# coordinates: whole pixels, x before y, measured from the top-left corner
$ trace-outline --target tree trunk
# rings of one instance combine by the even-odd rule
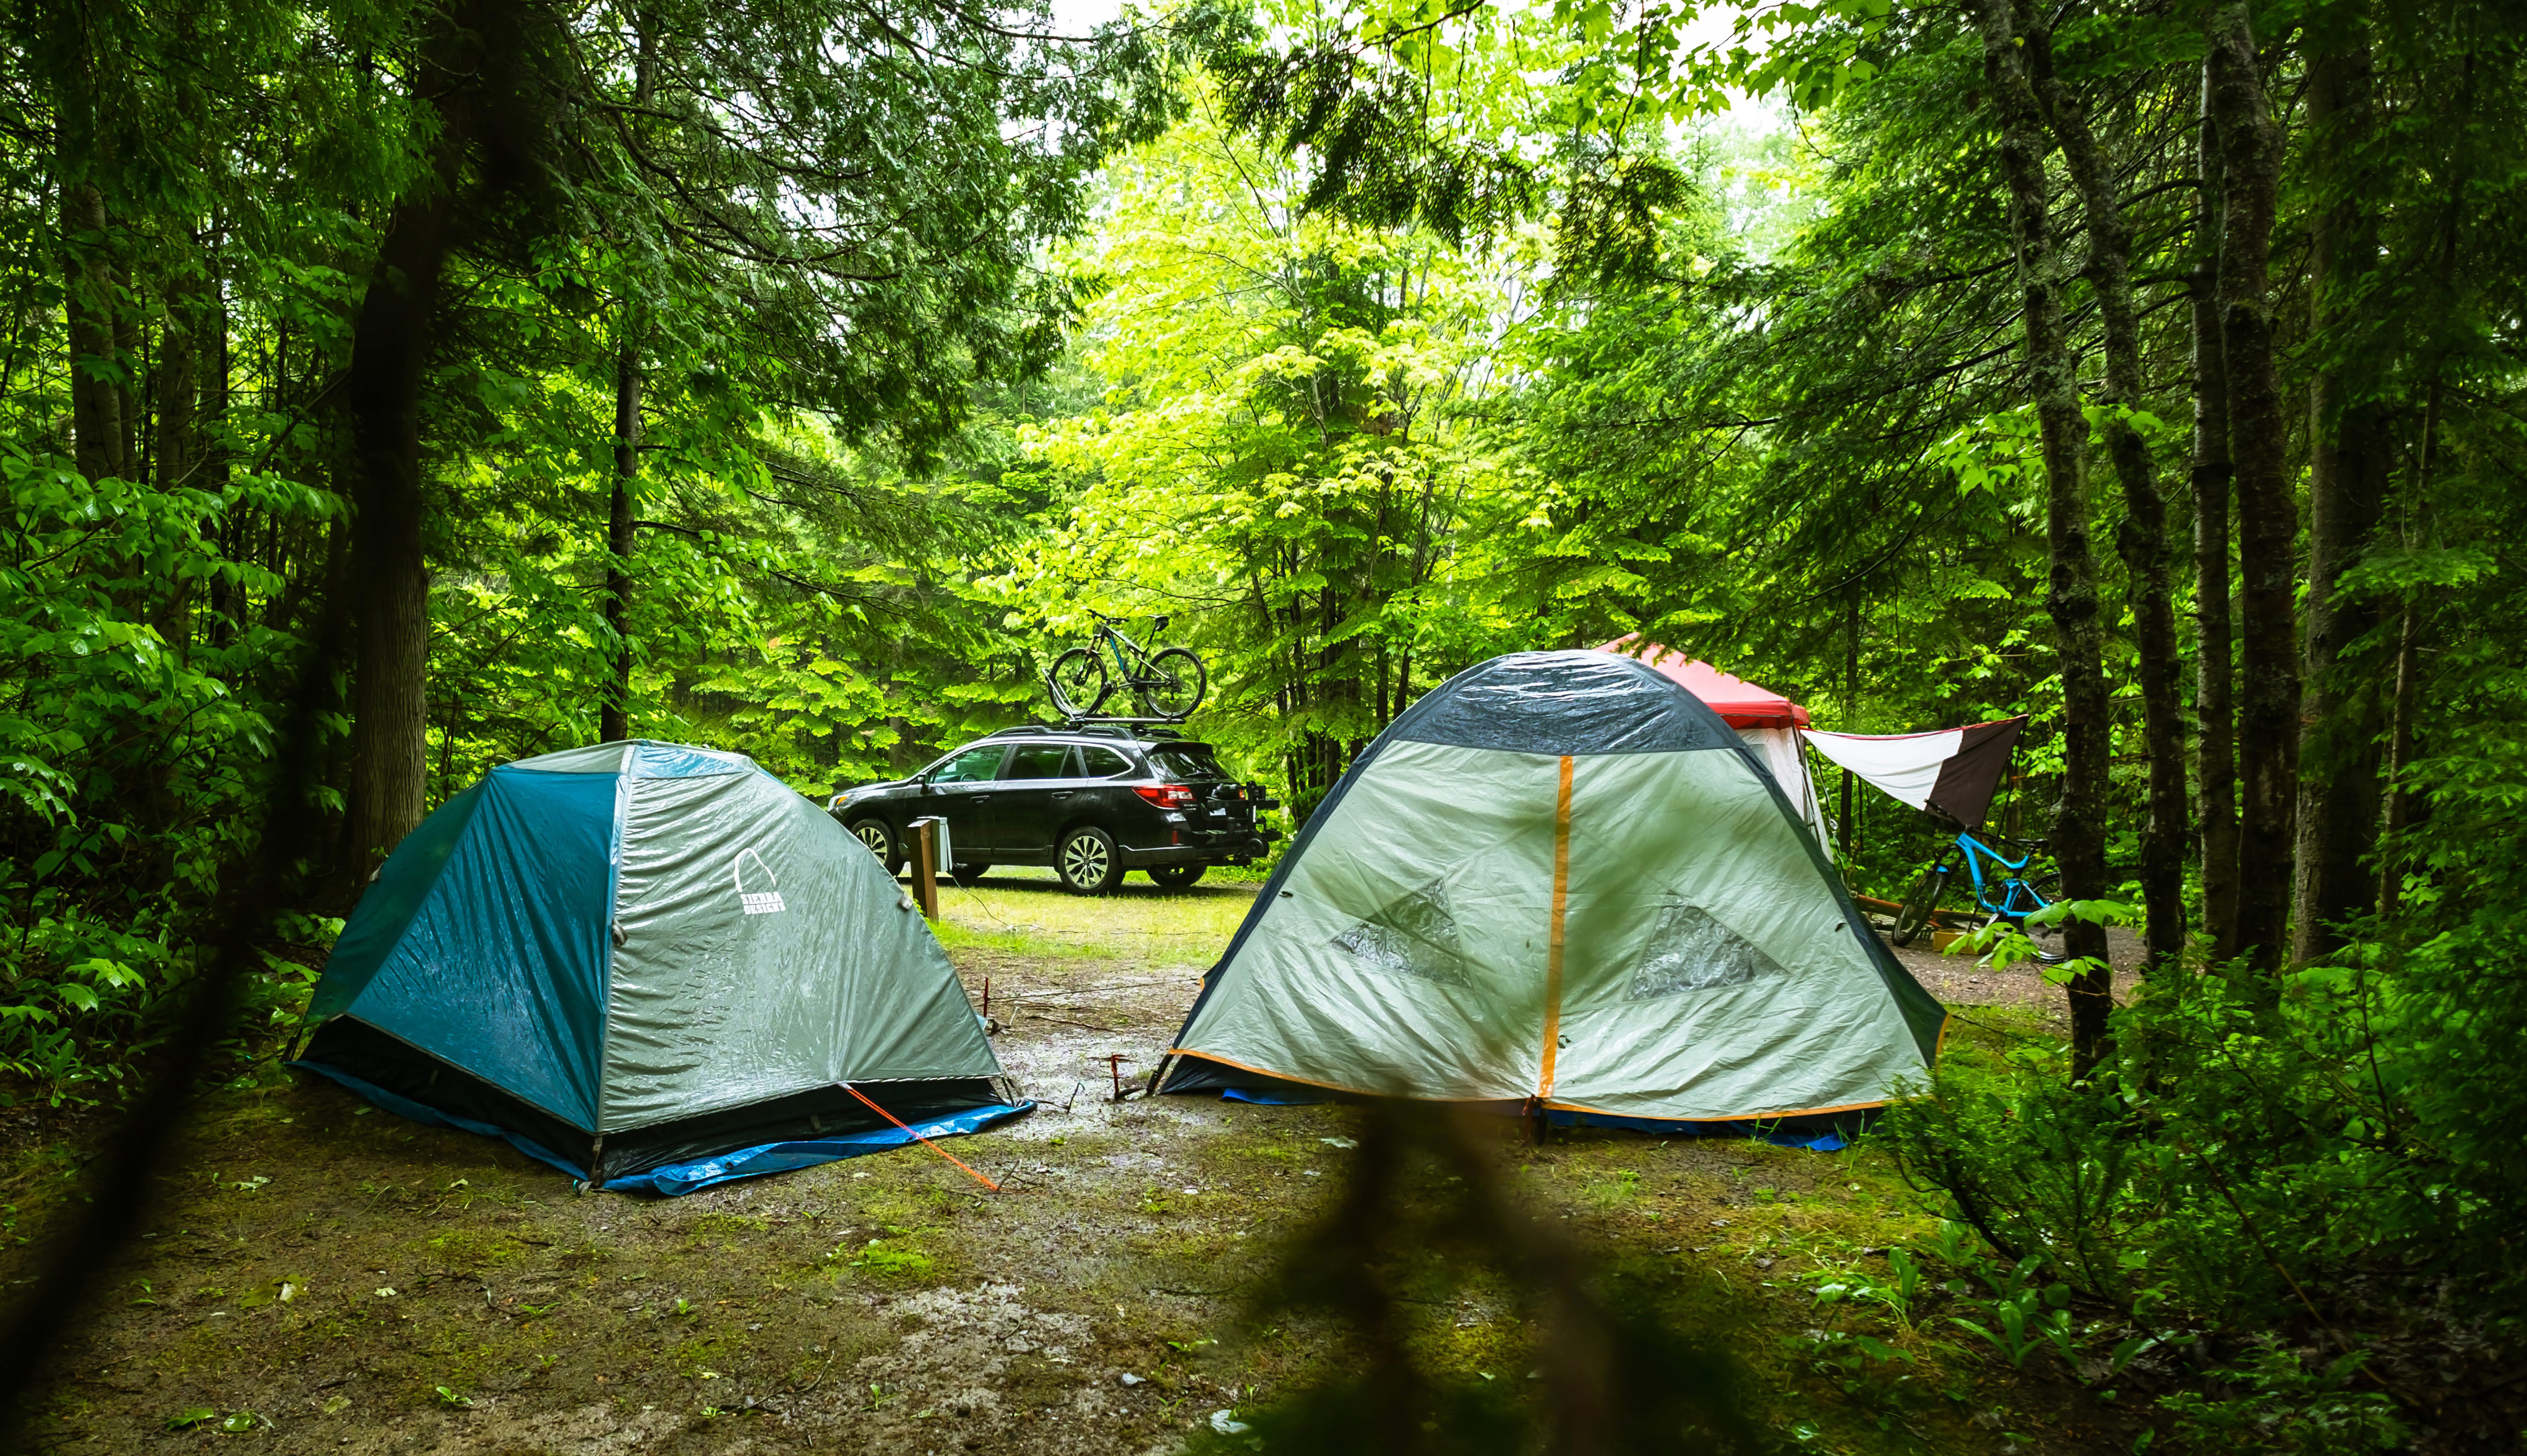
[[[2139,844],[2148,968],[2177,964],[2185,947],[2184,879],[2187,810],[2180,661],[2166,546],[2166,506],[2144,442],[2129,417],[2143,401],[2141,344],[2130,274],[2132,238],[2116,175],[2090,130],[2084,105],[2053,74],[2048,32],[2031,22],[2025,48],[2072,182],[2086,210],[2089,247],[2083,271],[2096,301],[2104,342],[2104,431],[2106,451],[2126,503],[2126,516],[2115,543],[2127,569],[2136,632],[2148,782],[2147,818]]]
[[[2194,512],[2194,590],[2196,620],[2196,707],[2198,718],[2198,818],[2203,919],[2215,963],[2236,957],[2239,874],[2230,524],[2235,478],[2229,453],[2226,382],[2215,285],[2221,219],[2222,172],[2216,126],[2210,112],[2210,71],[2204,63],[2197,156],[2201,179],[2198,269],[2192,286],[2194,408],[2191,484]]]
[[[2230,450],[2237,481],[2242,590],[2240,742],[2243,783],[2238,939],[2243,952],[2258,969],[2277,970],[2284,956],[2293,882],[2300,687],[2295,615],[2296,511],[2287,465],[2284,412],[2276,360],[2274,308],[2267,276],[2280,178],[2282,139],[2262,80],[2245,4],[2230,0],[2208,16],[2210,97],[2223,153],[2223,219],[2217,286],[2228,398]]]
[[[629,620],[633,555],[637,546],[633,490],[638,476],[643,382],[640,348],[642,330],[640,305],[627,279],[627,295],[622,305],[615,376],[614,426],[614,468],[609,504],[604,615],[615,646],[610,680],[601,711],[600,740],[610,742],[629,739],[633,650]],[[649,108],[654,96],[654,22],[645,14],[640,24],[634,101],[637,108]]]
[[[2312,332],[2325,358],[2310,384],[2309,548],[2304,661],[2308,694],[2302,726],[2292,960],[2303,963],[2325,958],[2343,944],[2339,924],[2372,910],[2377,880],[2362,861],[2375,846],[2380,812],[2379,753],[2381,700],[2371,674],[2348,658],[2352,646],[2379,626],[2378,611],[2367,598],[2345,598],[2338,582],[2365,551],[2383,515],[2389,466],[2385,419],[2374,386],[2357,379],[2357,347],[2343,337],[2378,256],[2375,231],[2367,216],[2353,155],[2372,123],[2370,63],[2364,40],[2318,56],[2310,68],[2309,116],[2326,202],[2315,214],[2310,285]]]
[[[208,321],[208,286],[202,279],[186,279],[170,286],[154,387],[157,405],[156,483],[161,491],[206,489],[199,477],[204,459],[199,401],[199,367]],[[152,584],[151,617],[162,638],[181,657],[189,643],[189,581],[171,571]]]
[[[629,622],[632,556],[636,546],[633,488],[637,476],[641,418],[642,373],[629,316],[616,360],[614,468],[609,506],[604,615],[613,639],[613,662],[601,713],[600,740],[611,742],[630,738],[631,674],[633,653]]]
[[[1860,625],[1860,599],[1856,591],[1847,603],[1843,731],[1853,731],[1857,720],[1857,690]],[[1852,875],[1856,833],[1855,816],[1855,777],[1848,768],[1841,770],[1836,834],[1842,873],[1847,882]]]
[[[2107,892],[2104,858],[2108,709],[2087,485],[2081,466],[2088,433],[2079,398],[2076,362],[2061,316],[2058,244],[2048,217],[2043,113],[2033,86],[2011,0],[1978,0],[1986,82],[2001,129],[2000,164],[2009,196],[2031,382],[2045,471],[2050,574],[2046,605],[2057,629],[2064,692],[2065,769],[2049,837],[2068,899],[2097,899]],[[2089,961],[2070,987],[2074,1078],[2084,1077],[2110,1053],[2111,974],[2101,926],[2074,919],[2067,927],[2066,951]]]
[[[113,276],[106,259],[108,220],[101,190],[84,176],[92,159],[77,154],[67,127],[63,144],[62,223],[75,463],[79,473],[93,480],[128,475],[126,394],[120,384]]]
[[[442,15],[423,48],[415,88],[435,100],[439,122],[429,175],[394,205],[357,316],[342,399],[350,436],[352,596],[356,622],[351,780],[340,871],[352,892],[423,815],[427,779],[428,569],[423,544],[427,510],[421,471],[421,405],[442,276],[454,230],[464,159],[473,138],[485,55],[476,15]]]
[[[231,367],[231,330],[224,286],[214,258],[209,286],[209,370],[208,407],[212,421],[225,428],[232,403]],[[203,481],[203,489],[219,494],[229,505],[206,525],[212,546],[222,558],[233,557],[235,504],[228,495],[231,464],[225,452],[214,444],[206,448],[205,460],[215,462],[212,478]],[[233,640],[235,605],[225,574],[213,573],[207,584],[206,639],[214,651],[224,651]]]

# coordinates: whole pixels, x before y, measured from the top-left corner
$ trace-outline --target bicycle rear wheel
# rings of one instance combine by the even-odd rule
[[[1909,945],[1931,924],[1936,906],[1944,891],[1948,873],[1945,865],[1934,865],[1919,877],[1901,904],[1889,938],[1895,946]]]
[[[1135,680],[1135,691],[1145,714],[1156,717],[1182,718],[1188,716],[1202,703],[1207,688],[1207,672],[1199,656],[1183,648],[1167,648],[1151,658],[1149,677]]]
[[[1062,653],[1047,678],[1054,705],[1058,712],[1070,717],[1082,717],[1095,713],[1103,703],[1109,690],[1107,668],[1102,658],[1091,648],[1075,648]]]

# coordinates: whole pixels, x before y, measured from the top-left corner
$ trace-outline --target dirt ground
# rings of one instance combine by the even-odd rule
[[[1196,1097],[1112,1101],[1115,1055],[1127,1089],[1145,1078],[1252,897],[1251,883],[1167,894],[1142,883],[1090,903],[1021,871],[950,896],[942,936],[978,1005],[988,989],[1000,1057],[1040,1110],[949,1147],[1004,1185],[994,1194],[924,1149],[905,1149],[662,1200],[589,1194],[496,1141],[403,1123],[328,1085],[279,1071],[211,1099],[168,1169],[147,1237],[107,1278],[107,1300],[66,1348],[39,1432],[46,1449],[74,1454],[172,1449],[234,1440],[278,1451],[583,1456],[628,1452],[1153,1453],[1178,1449],[1214,1415],[1266,1401],[1328,1358],[1313,1339],[1242,1326],[1238,1294],[1344,1177],[1344,1108],[1260,1108]],[[1753,1376],[1763,1418],[1786,1450],[1987,1452],[2125,1449],[2132,1439],[2055,1380],[2027,1378],[1950,1344],[1924,1350],[1944,1389],[1914,1404],[1856,1396],[1787,1351],[1820,1321],[1807,1273],[1852,1265],[1935,1226],[1875,1151],[1818,1154],[1751,1141],[1586,1132],[1525,1147],[1504,1123],[1501,1157],[1536,1204],[1608,1252],[1662,1261],[1708,1284]],[[1928,985],[1979,1020],[2025,1035],[2061,996],[2027,967],[1986,972],[1959,959],[1906,956]],[[1471,1306],[1435,1312],[1439,1332],[1487,1379],[1519,1358],[1515,1317]],[[29,1227],[72,1165],[58,1143],[21,1150],[0,1195]]]

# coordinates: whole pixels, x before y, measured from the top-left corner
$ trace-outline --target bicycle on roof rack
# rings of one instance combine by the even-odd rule
[[[1207,690],[1207,670],[1198,655],[1178,646],[1148,651],[1117,629],[1127,619],[1090,610],[1099,623],[1090,645],[1062,652],[1045,678],[1056,710],[1074,721],[1098,716],[1117,690],[1128,693],[1148,722],[1179,722],[1199,707]],[[1164,614],[1151,617],[1153,633],[1164,631],[1170,619]],[[1113,666],[1110,674],[1106,659],[1110,654]]]

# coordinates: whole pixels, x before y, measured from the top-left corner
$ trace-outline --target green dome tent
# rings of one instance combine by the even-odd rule
[[[408,1118],[503,1137],[530,1155],[605,1188],[678,1193],[722,1180],[873,1151],[909,1140],[885,1114],[927,1135],[968,1130],[1021,1112],[995,1085],[1003,1070],[940,946],[889,874],[829,816],[741,754],[641,741],[567,751],[500,766],[431,815],[396,848],[347,922],[306,1013],[313,1033],[296,1064]]]
[[[1559,1119],[1601,1119],[1686,1130],[1833,1123],[1885,1102],[1901,1079],[1921,1076],[1935,1056],[1946,1015],[1869,929],[1804,823],[1761,760],[1706,703],[1640,661],[1600,651],[1512,653],[1470,669],[1425,695],[1360,755],[1306,825],[1216,966],[1171,1049],[1160,1091],[1222,1090],[1274,1101],[1317,1089],[1457,1101],[1535,1103]]]

